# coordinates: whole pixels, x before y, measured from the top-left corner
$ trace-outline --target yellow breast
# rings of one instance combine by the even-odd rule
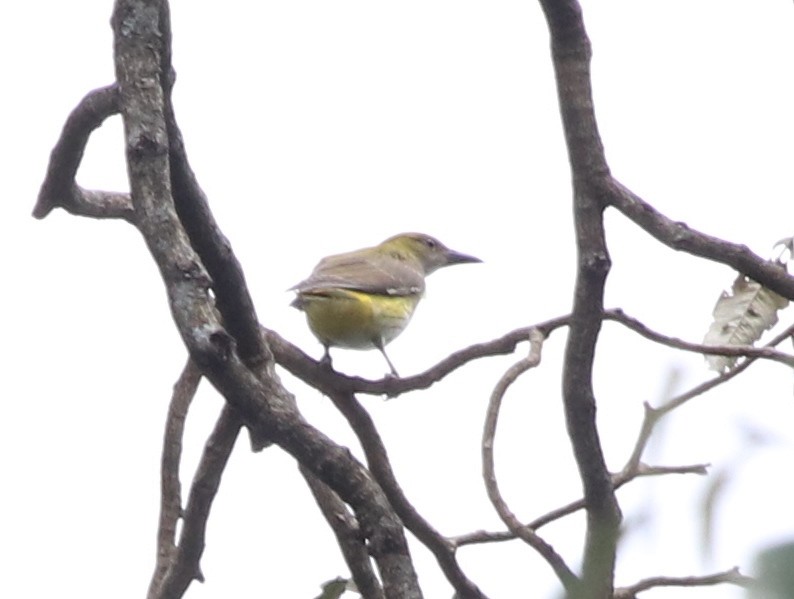
[[[421,297],[420,294],[400,296],[378,295],[346,289],[326,289],[299,293],[298,306],[305,311],[310,328],[315,335],[324,345],[356,349],[367,349],[384,346],[400,334],[407,325]]]

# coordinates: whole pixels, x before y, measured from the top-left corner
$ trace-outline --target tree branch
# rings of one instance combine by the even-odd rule
[[[97,218],[119,218],[135,224],[135,216],[129,194],[124,193],[87,190],[76,184],[76,174],[84,154],[85,148],[92,132],[96,129],[109,117],[119,113],[119,93],[116,84],[90,91],[72,111],[65,123],[60,136],[51,153],[47,171],[33,211],[34,218],[43,219],[56,207],[60,207],[73,214]]]
[[[611,478],[615,491],[637,477],[668,474],[707,474],[708,464],[698,464],[682,466],[649,466],[641,462],[641,458],[656,424],[666,414],[687,402],[728,381],[742,373],[757,360],[767,356],[760,354],[746,360],[730,370],[696,386],[691,389],[672,398],[656,409],[645,402],[645,416],[632,452],[622,470]],[[452,537],[448,540],[456,547],[473,544],[509,541],[518,537],[511,531],[489,531],[481,530]],[[549,523],[571,514],[585,507],[585,499],[578,499],[545,514],[526,524],[526,527],[536,530]],[[794,336],[794,323],[769,341],[764,347],[769,349]]]
[[[182,596],[194,579],[204,582],[200,567],[200,561],[205,545],[206,526],[214,499],[218,491],[222,476],[243,422],[230,405],[224,405],[215,427],[207,441],[191,487],[183,519],[183,525],[178,545],[166,574],[155,588],[150,590],[149,599],[168,599]]]
[[[328,394],[330,398],[346,419],[355,433],[366,455],[368,467],[379,484],[397,514],[405,525],[433,554],[446,577],[455,590],[459,599],[485,599],[482,591],[471,581],[465,575],[457,562],[454,549],[447,540],[428,522],[419,513],[406,497],[394,474],[383,442],[369,414],[357,400],[353,394],[334,391]]]
[[[185,419],[201,379],[201,372],[189,357],[174,388],[166,422],[161,463],[161,497],[160,516],[157,537],[157,554],[155,571],[150,583],[148,595],[149,599],[153,599],[173,560],[177,550],[176,539],[177,524],[182,515],[181,490],[179,475]]]
[[[689,342],[662,334],[652,330],[638,320],[627,315],[620,309],[614,309],[604,311],[604,318],[622,324],[631,330],[650,340],[676,349],[708,355],[714,355],[761,358],[779,362],[790,367],[794,367],[794,356],[777,350],[770,346],[757,347],[751,346],[721,345],[708,345]]]
[[[661,213],[616,180],[612,180],[605,187],[604,200],[614,207],[652,236],[672,249],[686,252],[731,267],[788,299],[794,300],[794,277],[790,276],[777,263],[763,259],[751,251],[746,246],[719,239],[691,228],[683,222],[676,222]]]
[[[719,584],[730,584],[747,588],[753,583],[753,579],[740,573],[737,567],[726,571],[704,576],[673,577],[659,576],[647,578],[627,587],[623,587],[615,590],[614,599],[636,599],[636,595],[641,592],[655,588],[664,587],[694,587],[711,586]]]
[[[306,481],[322,513],[335,535],[339,546],[349,568],[356,587],[363,597],[375,599],[384,599],[383,590],[373,570],[369,554],[357,521],[337,494],[304,467],[300,465],[300,470]]]
[[[552,568],[567,591],[571,591],[578,580],[559,554],[541,537],[531,528],[524,526],[510,509],[500,492],[495,472],[493,447],[498,419],[503,398],[507,390],[520,375],[539,364],[544,336],[537,330],[530,330],[530,350],[528,356],[511,366],[498,382],[491,395],[486,416],[481,447],[483,476],[488,497],[500,517],[512,533],[523,540],[540,554]]]
[[[526,342],[532,329],[536,329],[546,337],[559,328],[566,326],[570,323],[570,314],[552,319],[527,327],[518,328],[496,339],[486,342],[475,344],[454,352],[424,372],[416,375],[403,378],[388,377],[378,380],[371,380],[343,374],[326,368],[272,330],[262,328],[261,330],[273,352],[278,364],[297,377],[326,394],[339,393],[362,393],[393,397],[412,391],[425,389],[440,381],[453,371],[476,359],[513,353],[519,343]]]
[[[577,247],[577,273],[572,314],[563,367],[563,398],[567,428],[583,487],[587,513],[587,529],[582,568],[582,580],[572,597],[605,599],[612,594],[616,551],[621,515],[600,443],[595,417],[596,403],[592,385],[592,369],[602,317],[604,290],[610,264],[604,233],[602,185],[610,176],[596,121],[592,97],[590,70],[591,50],[579,4],[574,0],[540,0],[551,34],[552,57],[574,188],[574,216]]]
[[[237,355],[235,340],[221,325],[209,292],[210,281],[177,216],[171,193],[170,148],[166,120],[166,103],[163,81],[170,75],[163,63],[167,51],[167,14],[161,2],[153,0],[117,0],[113,18],[115,59],[127,145],[126,151],[132,196],[141,231],[164,280],[175,323],[192,357],[208,379],[251,426],[264,432],[331,488],[353,508],[380,572],[387,598],[420,599],[421,593],[401,525],[382,492],[348,450],[337,445],[305,421],[295,407],[294,397],[286,391],[270,368],[253,370]],[[226,291],[216,288],[216,296]],[[251,323],[256,317],[244,316]]]

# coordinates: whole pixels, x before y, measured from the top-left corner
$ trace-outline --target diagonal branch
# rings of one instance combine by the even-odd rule
[[[345,449],[308,424],[296,408],[294,398],[282,385],[271,368],[253,369],[236,352],[237,340],[223,328],[209,290],[210,280],[177,215],[172,198],[164,80],[172,75],[162,59],[167,56],[168,24],[163,0],[117,0],[113,18],[115,60],[127,146],[126,152],[131,192],[140,230],[164,280],[174,321],[191,356],[207,378],[248,425],[261,430],[331,488],[353,509],[379,569],[386,598],[420,599],[422,595],[408,549],[402,525],[380,489],[363,466]],[[257,327],[249,335],[260,335]]]
[[[408,529],[432,552],[449,582],[456,589],[456,596],[462,599],[483,599],[485,596],[475,584],[467,578],[457,562],[453,546],[430,524],[424,519],[406,497],[394,474],[383,442],[369,414],[357,400],[353,394],[336,391],[329,393],[330,398],[346,419],[355,433],[366,455],[368,467],[379,484],[397,514]]]
[[[335,535],[339,546],[348,566],[359,593],[364,597],[375,599],[384,599],[383,590],[373,570],[371,560],[357,521],[337,494],[305,468],[301,465],[300,470],[306,481],[322,513]]]
[[[487,412],[481,446],[483,475],[488,496],[498,514],[513,534],[522,539],[539,553],[551,566],[567,591],[571,591],[578,579],[559,554],[532,528],[524,526],[510,509],[500,492],[495,473],[493,448],[497,424],[503,397],[507,390],[520,375],[539,364],[544,336],[538,331],[533,329],[530,333],[530,350],[529,355],[512,366],[501,378],[492,392]]]
[[[657,210],[620,183],[612,179],[605,188],[604,200],[614,207],[652,236],[672,249],[686,252],[719,263],[728,265],[788,299],[794,300],[794,277],[789,275],[775,263],[761,258],[744,245],[728,242],[693,229],[684,223],[674,221]]]
[[[205,545],[206,527],[213,501],[218,491],[222,476],[242,425],[242,420],[229,405],[224,405],[214,429],[208,438],[192,484],[184,514],[182,531],[168,571],[154,590],[150,590],[149,599],[168,599],[174,597],[182,597],[192,580],[204,581],[200,568],[200,561]]]

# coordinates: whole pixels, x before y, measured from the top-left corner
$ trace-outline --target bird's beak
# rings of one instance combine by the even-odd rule
[[[446,264],[450,265],[466,263],[481,263],[482,260],[473,256],[462,253],[452,250],[448,249],[445,254]]]

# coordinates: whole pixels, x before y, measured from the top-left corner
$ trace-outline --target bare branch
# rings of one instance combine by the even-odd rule
[[[486,416],[481,447],[483,476],[488,496],[499,516],[512,532],[536,550],[550,565],[566,589],[571,590],[577,578],[557,552],[532,529],[524,526],[510,509],[501,494],[498,485],[495,472],[493,447],[498,419],[503,398],[507,390],[520,375],[539,364],[544,337],[538,330],[534,329],[529,332],[530,348],[528,356],[511,366],[498,382],[491,395]]]
[[[277,363],[308,384],[327,394],[336,393],[362,393],[392,397],[411,391],[425,389],[440,381],[456,369],[476,359],[512,353],[519,343],[526,342],[532,329],[538,329],[546,338],[554,331],[569,324],[571,316],[567,315],[545,321],[534,325],[513,330],[499,338],[486,342],[475,344],[454,352],[426,371],[417,375],[401,378],[388,377],[380,380],[371,380],[343,374],[327,368],[273,331],[263,327],[261,330],[273,352]]]
[[[612,180],[604,187],[604,200],[613,206],[655,238],[672,249],[683,251],[719,263],[728,265],[788,299],[794,300],[794,278],[781,269],[778,263],[761,258],[744,245],[729,242],[692,229],[684,223],[674,221],[661,213],[634,193],[617,181]]]
[[[189,357],[174,388],[166,422],[161,463],[161,497],[160,516],[157,537],[157,554],[155,571],[149,586],[148,598],[152,599],[157,589],[165,576],[176,552],[176,533],[178,521],[182,516],[181,489],[179,476],[184,426],[188,410],[201,379],[201,373]]]
[[[737,567],[726,571],[704,576],[670,577],[663,576],[649,577],[627,587],[623,587],[615,590],[614,599],[635,599],[638,593],[655,588],[664,587],[694,587],[711,586],[721,584],[731,584],[742,587],[749,587],[753,582],[752,578],[741,574]]]
[[[726,372],[719,375],[664,403],[656,409],[661,412],[667,413],[680,406],[692,399],[719,385],[724,383],[743,372],[752,364],[756,361],[757,357],[748,357],[747,359]],[[787,328],[767,343],[764,347],[773,347],[794,336],[794,323]]]
[[[273,355],[264,338],[259,332],[259,323],[254,304],[248,289],[242,267],[235,255],[228,239],[223,235],[209,207],[208,198],[199,184],[188,160],[183,138],[177,122],[171,96],[171,92],[174,79],[171,64],[171,39],[170,16],[167,2],[162,2],[160,12],[164,41],[161,62],[161,71],[164,94],[164,115],[167,134],[170,181],[175,210],[192,246],[212,281],[216,307],[221,315],[224,327],[234,340],[236,351],[247,367],[263,378],[274,375]],[[258,451],[271,444],[271,440],[259,430],[250,430],[252,449]],[[290,401],[292,396],[285,396],[285,400]]]
[[[604,318],[621,324],[648,339],[667,346],[681,350],[709,355],[716,355],[761,358],[779,362],[794,368],[794,356],[776,350],[768,346],[761,347],[724,345],[709,345],[689,342],[653,331],[640,321],[627,315],[620,309],[614,309],[604,311]]]
[[[383,590],[373,570],[371,560],[366,547],[365,541],[357,521],[337,494],[304,467],[300,465],[300,470],[306,481],[323,515],[334,533],[357,588],[363,597],[375,599],[384,599]]]
[[[150,589],[149,599],[168,599],[174,597],[181,597],[193,580],[204,581],[200,568],[200,561],[205,545],[206,526],[214,499],[218,490],[223,472],[233,449],[243,421],[229,405],[224,405],[214,429],[208,438],[191,487],[183,519],[183,525],[178,545],[168,570],[161,582],[154,590]]]
[[[384,444],[368,413],[352,393],[337,392],[329,393],[329,397],[344,416],[354,431],[366,455],[368,467],[388,498],[395,511],[405,525],[434,555],[445,575],[460,599],[481,599],[485,597],[478,587],[466,577],[456,560],[454,548],[431,524],[424,519],[406,497],[395,477]]]
[[[265,433],[333,489],[354,510],[380,571],[386,597],[418,599],[422,596],[410,557],[402,526],[379,487],[349,452],[309,425],[296,409],[294,397],[283,387],[271,368],[251,368],[237,355],[235,340],[221,325],[208,289],[210,281],[177,216],[172,199],[164,86],[169,86],[170,68],[162,63],[169,50],[164,46],[169,37],[166,11],[162,2],[153,0],[117,0],[113,18],[116,69],[127,145],[126,151],[132,196],[140,229],[163,277],[175,323],[191,355],[204,374],[250,426]]]
[[[610,262],[604,231],[602,185],[610,176],[596,120],[592,96],[590,69],[591,48],[577,0],[540,0],[550,30],[552,59],[556,77],[559,102],[573,182],[573,208],[577,250],[577,273],[572,314],[565,352],[563,371],[563,398],[567,428],[583,487],[587,513],[587,528],[582,567],[582,580],[572,596],[578,598],[602,598],[612,594],[617,544],[621,515],[601,446],[595,417],[596,403],[592,383],[592,372],[596,345],[601,325],[604,293]]]
[[[119,218],[134,224],[135,218],[129,193],[109,192],[84,189],[77,184],[75,178],[91,133],[96,129],[109,117],[119,113],[119,99],[118,88],[115,84],[90,92],[82,99],[66,120],[59,139],[52,151],[46,175],[41,187],[32,215],[39,219],[46,217],[54,208],[60,207],[73,214],[97,218]]]

